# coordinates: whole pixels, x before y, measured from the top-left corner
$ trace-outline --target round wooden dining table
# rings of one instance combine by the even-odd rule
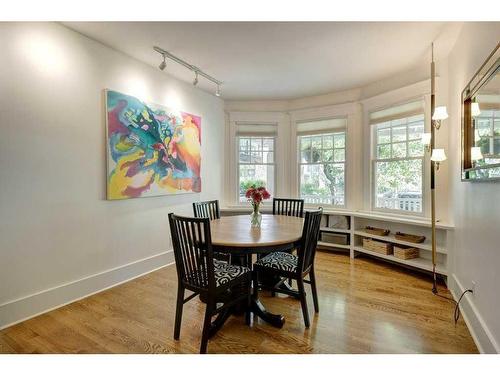
[[[291,250],[297,247],[301,239],[303,226],[303,218],[288,216],[263,214],[260,228],[252,228],[250,224],[250,215],[226,216],[210,221],[211,230],[212,244],[214,251],[230,254],[232,263],[244,265],[252,269],[252,254],[265,254],[270,252]],[[252,312],[271,325],[281,328],[284,323],[284,317],[281,315],[273,314],[267,311],[261,301],[257,299],[253,299],[251,308]]]

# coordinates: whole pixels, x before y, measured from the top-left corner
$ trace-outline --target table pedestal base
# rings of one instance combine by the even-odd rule
[[[281,315],[268,312],[260,301],[259,299],[252,299],[251,312],[253,313],[266,322],[277,328],[282,328],[285,322],[285,318]]]

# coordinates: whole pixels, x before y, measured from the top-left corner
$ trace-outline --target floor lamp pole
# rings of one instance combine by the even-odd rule
[[[436,212],[435,189],[435,162],[431,160],[431,211],[432,241],[432,261],[433,283],[432,292],[437,295],[437,286],[436,263]],[[432,46],[431,75],[431,142],[431,153],[435,146],[435,127],[433,123],[432,117],[434,113],[435,107],[435,65],[433,55],[433,42]]]

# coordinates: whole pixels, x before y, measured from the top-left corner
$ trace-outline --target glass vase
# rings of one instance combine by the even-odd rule
[[[259,211],[259,204],[253,204],[253,211],[250,216],[251,220],[251,227],[254,228],[260,228],[261,226],[262,219],[262,215]]]

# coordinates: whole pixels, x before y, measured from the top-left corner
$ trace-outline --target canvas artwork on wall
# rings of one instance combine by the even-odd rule
[[[201,117],[162,106],[144,102],[132,96],[106,89],[107,165],[107,198],[112,200],[196,192],[201,192],[200,166],[201,162]]]

